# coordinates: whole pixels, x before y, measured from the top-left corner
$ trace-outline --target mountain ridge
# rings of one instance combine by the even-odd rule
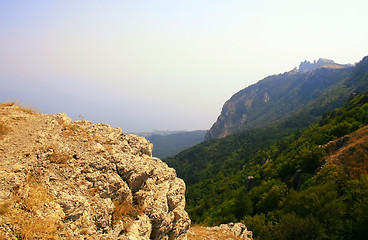
[[[314,59],[313,63],[310,62],[306,60],[305,61],[300,63],[298,70],[301,71],[310,71],[321,67],[334,68],[339,68],[350,67],[353,65],[349,64],[340,64],[336,63],[332,60],[323,58],[319,58],[318,61],[315,61]]]
[[[352,67],[336,68],[329,68],[322,67],[309,71],[292,71],[267,77],[234,94],[230,99],[226,101],[218,118],[206,134],[205,140],[222,138],[243,130],[264,126],[281,120],[287,115],[299,110],[320,97],[323,93],[349,76],[353,68]],[[325,112],[334,109],[326,107]],[[347,90],[341,95],[345,95],[350,90]]]

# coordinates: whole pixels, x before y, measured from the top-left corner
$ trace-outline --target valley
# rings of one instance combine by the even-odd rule
[[[283,74],[270,76],[238,92],[226,102],[218,119],[208,131],[157,132],[143,137],[123,133],[120,128],[101,123],[95,124],[87,120],[73,121],[64,113],[48,115],[11,103],[2,103],[0,114],[0,149],[2,178],[0,182],[0,237],[7,239],[79,238],[106,239],[244,239],[366,239],[368,219],[366,215],[368,208],[368,56],[355,65],[337,65],[332,61],[322,60],[312,63],[303,62],[299,68]],[[157,152],[151,152],[156,144]]]

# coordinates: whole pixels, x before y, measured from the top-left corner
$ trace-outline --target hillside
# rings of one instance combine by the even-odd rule
[[[368,89],[368,59],[366,56],[362,61],[348,71],[348,76],[337,82],[334,86],[327,89],[317,98],[312,100],[301,108],[295,109],[292,114],[286,114],[282,119],[262,127],[241,131],[227,137],[204,142],[182,152],[175,157],[163,159],[170,166],[176,168],[178,175],[187,183],[187,210],[193,222],[209,225],[216,225],[221,223],[242,221],[253,231],[255,236],[264,236],[260,239],[273,239],[264,237],[274,230],[283,215],[278,215],[277,219],[273,219],[279,208],[275,203],[293,191],[299,191],[316,183],[316,169],[323,165],[322,158],[329,154],[334,155],[326,150],[321,151],[321,147],[338,139],[359,129],[367,124],[366,109],[367,96],[359,94]],[[270,202],[261,210],[260,200],[268,198],[267,193],[272,189],[270,193],[279,192],[283,195],[275,195],[276,200],[270,197]],[[320,125],[330,129],[331,133],[318,132],[313,136],[308,135],[312,128]],[[343,175],[346,181],[360,181],[349,175]],[[300,219],[292,215],[290,219],[306,224],[310,223]],[[303,131],[310,123],[319,121],[318,125],[314,125]],[[339,110],[333,110],[343,105],[345,100],[350,100]],[[340,196],[345,197],[348,193],[339,191]],[[331,72],[329,69],[320,68],[319,71]],[[343,120],[341,116],[350,116],[348,120]],[[364,175],[364,167],[357,176]],[[331,231],[324,226],[322,231]],[[326,113],[325,109],[330,109],[330,113]],[[354,221],[349,216],[347,221]],[[297,239],[292,237],[284,239]],[[274,156],[270,153],[279,154]]]
[[[120,128],[113,128],[105,124],[93,124],[88,121],[73,121],[64,114],[51,115],[38,113],[10,104],[0,104],[0,239],[186,239],[188,229],[191,221],[185,211],[185,183],[177,177],[174,169],[170,168],[158,158],[152,157],[152,145],[146,139],[133,135],[125,135]]]
[[[368,176],[368,150],[367,146],[368,140],[368,125],[352,133],[333,141],[328,142],[324,147],[328,155],[325,159],[325,164],[336,165],[342,167],[349,173],[350,177],[354,178],[358,178],[363,174]]]
[[[276,140],[286,136],[295,131],[306,127],[310,124],[319,120],[323,114],[340,106],[351,96],[352,92],[365,92],[368,88],[368,57],[366,57],[353,68],[342,70],[344,74],[348,74],[348,77],[339,82],[330,78],[330,82],[338,82],[334,86],[327,89],[316,98],[303,106],[294,110],[292,114],[286,114],[280,120],[262,127],[240,131],[230,136],[224,138],[207,141],[197,145],[182,152],[176,156],[165,159],[163,160],[170,166],[176,169],[177,173],[189,185],[204,181],[208,181],[221,172],[225,176],[233,174],[240,170],[244,164],[248,162],[252,155],[262,149],[276,142]],[[331,73],[331,78],[335,75],[335,72],[323,68],[318,71],[324,76],[326,71]],[[327,79],[319,79],[323,82],[327,82]],[[339,80],[342,76],[338,75]],[[290,102],[284,102],[285,105]],[[248,91],[248,88],[243,91]]]
[[[299,70],[295,70],[281,74],[269,76],[258,82],[240,91],[232,96],[224,105],[220,115],[206,135],[206,140],[221,138],[228,136],[243,130],[266,126],[281,120],[288,116],[295,114],[299,111],[310,112],[307,120],[306,118],[304,127],[315,121],[325,112],[340,106],[347,100],[352,89],[342,82],[351,76],[354,68],[336,64],[332,61],[320,60],[312,65],[308,62],[301,63]],[[319,107],[314,111],[310,111],[307,106],[312,105]],[[323,97],[327,94],[328,98]]]
[[[276,142],[252,155],[240,171],[231,175],[227,175],[221,172],[208,179],[192,185],[188,183],[187,200],[187,209],[193,222],[211,225],[231,221],[241,221],[252,230],[257,239],[366,239],[368,219],[366,215],[368,208],[368,195],[367,154],[368,94],[362,94],[353,98],[342,107],[325,115],[321,121]]]

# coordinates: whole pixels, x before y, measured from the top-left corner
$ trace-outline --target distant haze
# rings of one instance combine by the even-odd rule
[[[119,126],[126,132],[140,132],[157,130],[186,130],[209,129],[220,113],[222,106],[234,93],[267,76],[291,70],[305,60],[311,61],[326,58],[342,64],[359,62],[368,52],[367,43],[368,1],[364,0],[341,1],[337,0],[316,1],[267,0],[257,1],[219,1],[215,0],[193,1],[99,1],[95,0],[75,1],[0,1],[0,101],[17,100],[34,106],[47,113],[65,112],[76,120],[81,116],[94,122],[104,122],[114,126]]]

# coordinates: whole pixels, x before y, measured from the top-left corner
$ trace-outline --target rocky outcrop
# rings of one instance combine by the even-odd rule
[[[240,91],[234,95],[224,104],[220,115],[209,131],[207,131],[205,138],[206,140],[222,138],[230,135],[240,130],[242,126],[246,123],[250,111],[255,97],[259,95],[259,89],[256,85],[252,85],[247,88]]]
[[[247,240],[253,240],[253,235],[252,231],[248,231],[245,225],[241,223],[229,223],[227,224],[221,224],[220,226],[210,227],[203,227],[195,225],[190,228],[188,232],[188,240],[195,240],[199,239],[204,240],[242,240],[240,239]]]
[[[159,159],[152,157],[152,145],[146,139],[133,135],[125,135],[121,129],[104,124],[93,124],[88,121],[73,121],[65,114],[50,115],[35,113],[15,106],[2,104],[0,108],[0,123],[3,129],[0,133],[0,238],[11,239],[46,239],[50,238],[57,239],[185,239],[191,221],[185,211],[185,183],[177,177],[175,170],[169,167]]]
[[[244,224],[240,223],[230,223],[226,224],[222,224],[219,226],[212,227],[206,228],[210,230],[219,232],[223,231],[231,233],[231,235],[232,235],[240,239],[249,240],[253,239],[253,235],[252,231],[248,231],[246,226]]]
[[[321,58],[317,61],[313,60],[315,61],[312,63],[308,62],[310,61],[305,60],[305,61],[300,63],[299,67],[299,71],[310,71],[320,67],[326,66],[331,67],[345,67],[345,65],[338,64],[336,63],[332,60]]]

